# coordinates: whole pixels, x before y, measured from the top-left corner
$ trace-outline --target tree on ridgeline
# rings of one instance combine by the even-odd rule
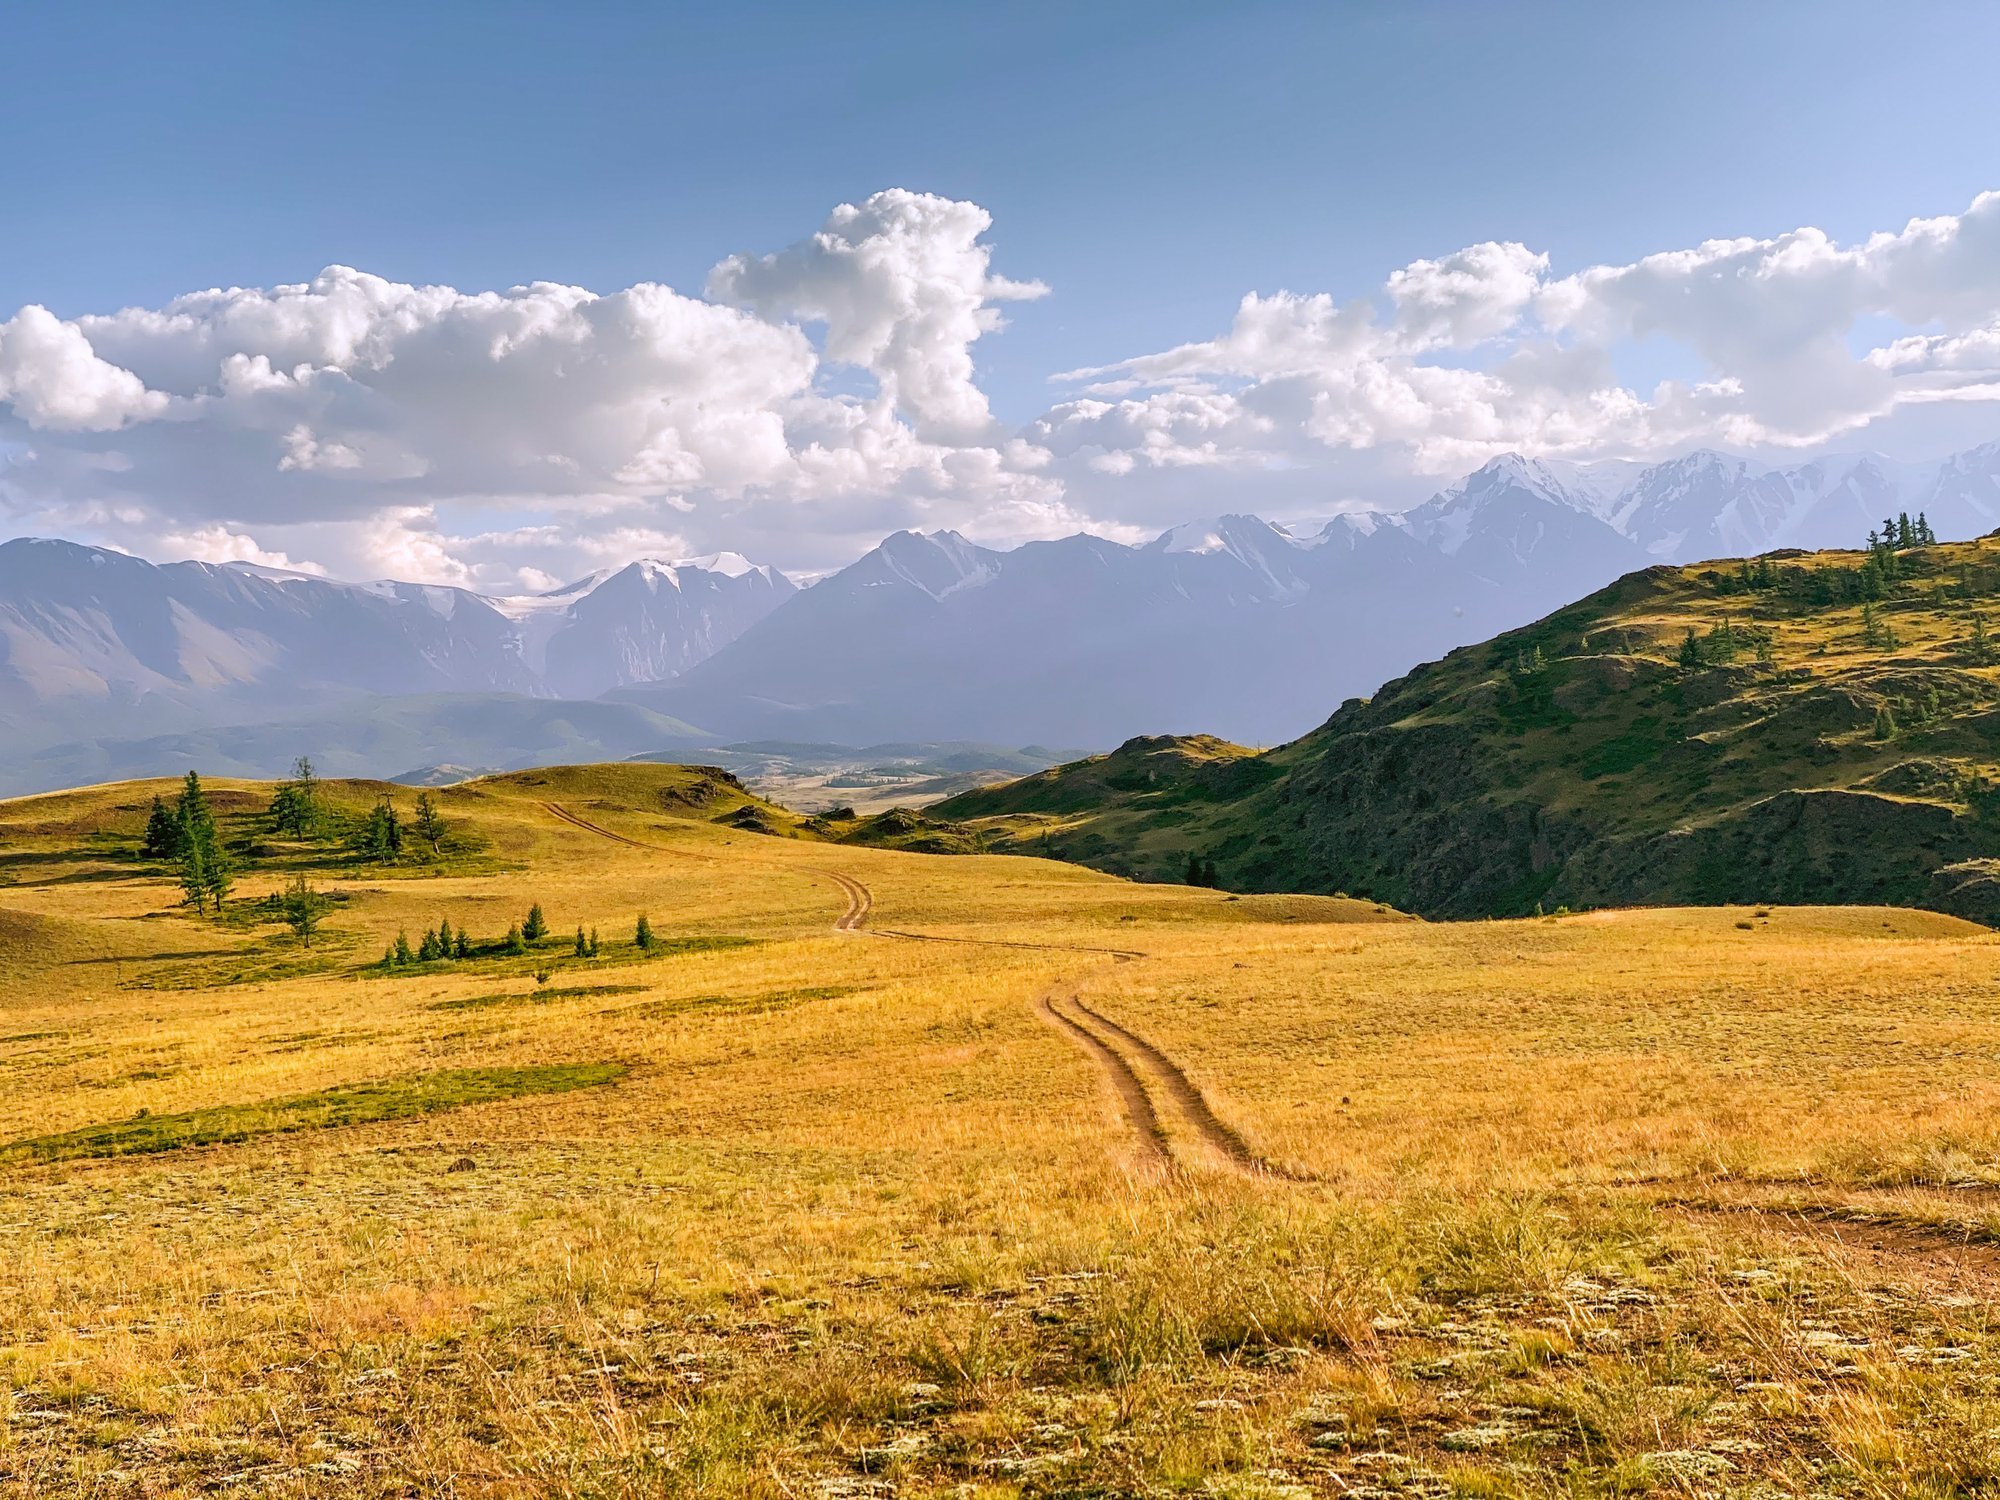
[[[309,757],[300,756],[295,763],[291,777],[280,784],[272,799],[268,813],[278,830],[296,839],[310,838],[318,832],[322,816],[319,782]]]
[[[418,793],[412,827],[416,835],[426,843],[434,856],[441,852],[441,842],[446,830],[445,822],[438,810],[430,792],[426,790]]]

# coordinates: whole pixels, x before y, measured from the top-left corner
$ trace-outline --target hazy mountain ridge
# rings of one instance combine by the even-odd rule
[[[1499,457],[1407,513],[1352,512],[1303,528],[1232,513],[1182,524],[1137,547],[1085,534],[997,552],[951,532],[895,534],[857,562],[799,595],[674,681],[616,693],[730,736],[867,740],[950,737],[1111,745],[1133,734],[1196,726],[1264,744],[1300,735],[1343,698],[1366,695],[1416,661],[1507,629],[1643,566],[1794,546],[1857,546],[1890,513],[1926,511],[1940,536],[1972,536],[2000,524],[2000,444],[1924,466],[1871,457],[1829,458],[1777,469],[1706,451],[1652,466]]]
[[[493,598],[460,588],[389,581],[356,584],[240,564],[151,563],[109,550],[56,540],[24,539],[0,544],[0,709],[14,740],[50,742],[67,726],[119,728],[124,733],[197,729],[325,704],[330,697],[484,693],[588,699],[619,683],[672,674],[725,643],[796,590],[783,574],[729,555],[678,564],[645,559],[539,597]]]
[[[23,540],[0,545],[0,743],[40,752],[41,775],[68,778],[110,765],[138,769],[160,736],[221,745],[237,725],[319,722],[343,702],[352,718],[388,714],[414,752],[425,699],[437,694],[585,700],[603,695],[677,720],[691,743],[762,739],[870,744],[893,740],[1112,745],[1134,734],[1200,728],[1256,744],[1286,741],[1420,661],[1517,625],[1643,566],[1791,547],[1854,546],[1888,514],[1924,511],[1939,536],[1972,536],[2000,525],[2000,443],[1925,465],[1846,455],[1775,468],[1704,450],[1661,463],[1575,463],[1502,455],[1408,512],[1350,511],[1316,523],[1283,525],[1232,512],[1183,523],[1136,547],[1086,534],[999,551],[950,532],[900,532],[808,589],[732,553],[681,562],[643,559],[538,595],[504,596],[392,580],[358,585],[241,564],[154,563],[68,542]],[[464,712],[436,720],[436,752],[386,765],[364,761],[369,735],[358,725],[334,746],[377,775],[439,760],[518,765],[548,745],[536,718],[515,705],[482,716],[520,733],[488,748],[467,741]],[[627,721],[602,745],[572,744],[572,755],[633,754]]]

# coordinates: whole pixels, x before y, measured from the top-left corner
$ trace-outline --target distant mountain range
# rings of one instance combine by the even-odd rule
[[[53,785],[118,768],[176,770],[186,756],[222,754],[248,773],[277,771],[295,750],[275,744],[286,727],[325,736],[314,748],[385,776],[439,761],[515,767],[552,753],[583,756],[759,739],[867,744],[895,740],[1112,745],[1134,733],[1203,728],[1256,744],[1290,740],[1416,662],[1528,621],[1637,567],[1793,547],[1854,547],[1888,514],[1923,511],[1940,537],[1969,537],[2000,526],[2000,442],[1922,466],[1857,455],[1773,468],[1706,451],[1652,466],[1498,458],[1407,513],[1355,512],[1307,526],[1229,514],[1176,527],[1141,547],[1083,535],[998,552],[949,532],[894,534],[853,564],[807,588],[732,553],[688,561],[641,560],[540,595],[505,597],[403,582],[349,583],[237,564],[150,563],[102,548],[31,538],[0,545],[0,744],[14,768],[0,771],[0,793]],[[547,701],[601,699],[588,713],[551,713]]]
[[[1207,728],[1252,744],[1287,741],[1419,661],[1519,624],[1641,566],[1790,547],[1857,546],[1889,514],[1924,511],[1940,536],[1970,537],[2000,525],[2000,443],[1924,467],[1859,456],[1772,470],[1706,451],[1657,466],[1563,464],[1502,456],[1407,513],[1351,512],[1316,526],[1281,526],[1240,514],[1182,525],[1137,548],[1086,535],[993,552],[950,532],[895,534],[852,566],[804,591],[677,679],[611,695],[732,736],[838,739],[947,738],[1109,745],[1137,732]]]
[[[0,544],[0,720],[6,745],[44,744],[79,733],[171,733],[320,712],[333,700],[449,693],[591,700],[617,684],[668,677],[705,656],[798,591],[784,574],[729,554],[683,562],[639,561],[537,596],[489,597],[458,588],[396,582],[349,583],[244,564],[151,563],[110,550],[54,540],[24,539]]]

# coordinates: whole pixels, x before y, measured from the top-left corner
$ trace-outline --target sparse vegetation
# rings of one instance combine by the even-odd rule
[[[1131,883],[1045,860],[929,857],[792,837],[746,838],[698,809],[662,815],[677,767],[585,767],[452,789],[452,838],[487,840],[510,867],[436,882],[326,848],[269,857],[342,870],[309,956],[261,891],[199,921],[176,912],[172,869],[133,860],[155,789],[120,786],[0,805],[13,883],[0,894],[0,1214],[13,1250],[0,1301],[12,1419],[0,1439],[0,1487],[16,1492],[668,1495],[1212,1494],[1978,1494],[1992,1421],[1983,1373],[2000,1355],[1983,1310],[2000,1292],[1983,1206],[2000,1183],[1990,1058],[2000,1038],[2000,946],[1967,922],[1885,907],[1566,912],[1546,895],[1542,921],[1425,924],[1356,900]],[[668,911],[651,955],[619,940],[584,974],[571,931]],[[265,824],[271,789],[215,781],[204,794],[233,842]],[[1045,998],[1126,1062],[1157,1133],[1106,1088],[1109,1063],[1041,1009]],[[562,934],[513,959],[497,934],[538,903]],[[474,931],[472,963],[414,961],[423,935],[456,951]],[[375,789],[326,784],[328,806],[365,814]],[[1968,808],[2000,804],[1991,780],[1952,785]],[[413,963],[374,965],[401,932]],[[178,975],[171,997],[132,980]]]
[[[332,1087],[312,1093],[248,1104],[219,1106],[174,1114],[139,1113],[127,1120],[62,1133],[0,1143],[0,1162],[48,1162],[154,1153],[184,1148],[245,1141],[261,1135],[311,1129],[327,1129],[404,1118],[509,1098],[565,1092],[612,1082],[625,1070],[615,1062],[538,1067],[447,1070],[397,1079]]]

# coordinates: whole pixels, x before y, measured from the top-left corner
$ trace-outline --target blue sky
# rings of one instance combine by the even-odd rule
[[[1027,424],[1072,390],[1048,378],[1217,337],[1250,291],[1372,296],[1396,267],[1486,241],[1518,241],[1549,256],[1549,278],[1726,236],[1777,236],[1809,224],[1846,245],[1920,215],[1958,214],[2000,179],[2000,112],[1989,103],[2000,8],[1984,4],[1473,4],[569,5],[16,5],[0,21],[0,45],[18,61],[0,98],[0,199],[6,206],[0,313],[38,302],[66,321],[213,286],[296,283],[336,261],[396,281],[479,290],[549,279],[605,292],[657,280],[699,297],[708,269],[733,252],[773,253],[811,233],[833,207],[893,186],[978,204],[991,216],[992,271],[1047,283],[1048,296],[1006,306],[1009,327],[972,347],[979,384],[1001,422]],[[1702,368],[1683,340],[1626,338],[1610,353],[1619,379],[1637,386]]]

